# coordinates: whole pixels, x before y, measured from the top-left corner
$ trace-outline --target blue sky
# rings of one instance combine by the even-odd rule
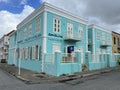
[[[40,6],[41,2],[40,0],[0,0],[1,1],[0,4],[0,10],[6,10],[12,13],[16,13],[14,14],[19,13],[21,13],[24,8],[24,5],[28,5],[34,8],[38,8]]]
[[[6,35],[9,31],[13,30],[16,30],[16,26],[25,18],[32,12],[41,5],[42,1],[40,0],[0,0],[0,18],[1,16],[0,21],[0,37],[2,37],[5,33]]]
[[[47,2],[52,4],[58,7],[66,10],[72,13],[81,17],[82,17],[86,18],[89,22],[90,23],[95,23],[95,24],[103,26],[110,30],[115,31],[120,33],[120,0],[86,0],[0,0],[0,37],[1,37],[5,34],[12,30],[16,30],[16,26],[25,18],[32,12],[37,8],[44,2]]]

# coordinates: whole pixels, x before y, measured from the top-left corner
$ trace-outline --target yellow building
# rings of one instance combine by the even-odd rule
[[[112,32],[112,52],[115,53],[120,53],[120,34],[115,32]]]

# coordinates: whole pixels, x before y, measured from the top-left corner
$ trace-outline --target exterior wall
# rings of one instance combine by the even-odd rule
[[[77,22],[64,17],[65,16],[61,16],[48,12],[47,15],[47,37],[48,35],[47,42],[47,53],[53,53],[52,50],[52,45],[55,44],[59,44],[61,48],[61,50],[59,50],[63,53],[66,53],[65,49],[67,47],[65,46],[72,45],[76,47],[82,47],[85,54],[86,50],[87,52],[86,47],[86,37],[87,39],[86,33],[87,25],[80,23],[82,22]],[[83,27],[82,40],[78,41],[79,42],[73,41],[72,40],[66,41],[64,40],[64,36],[67,31],[67,24],[68,22],[72,22],[73,24],[73,32],[76,32],[77,34],[78,30],[78,26],[81,25]],[[60,33],[55,33],[53,27],[54,23],[53,25],[53,18],[56,17],[60,19],[61,26]],[[84,59],[85,61],[85,58]]]
[[[0,43],[0,62],[2,58],[3,60],[3,40],[1,38]]]
[[[83,49],[82,56],[83,64],[85,61],[85,54],[87,50],[87,37],[86,32],[87,34],[87,28],[86,21],[80,20],[77,16],[76,18],[71,15],[68,15],[59,10],[56,10],[56,7],[54,7],[54,10],[49,11],[50,8],[47,8],[49,10],[42,10],[40,7],[41,11],[37,12],[39,9],[37,10],[29,16],[21,23],[18,25],[16,34],[17,36],[15,40],[16,40],[16,44],[12,44],[12,38],[15,38],[15,34],[10,37],[10,44],[11,50],[10,48],[9,55],[9,64],[14,64],[14,58],[16,58],[16,62],[15,65],[18,66],[18,63],[20,59],[21,61],[21,67],[24,68],[39,72],[43,72],[43,71],[48,74],[59,76],[59,75],[72,73],[77,72],[81,72],[81,66],[80,57],[76,56],[75,58],[80,62],[71,62],[63,63],[62,59],[63,59],[64,55],[67,54],[66,49],[67,46],[74,46],[75,48],[74,53],[81,48],[77,48],[80,47]],[[82,36],[81,40],[76,40],[76,38],[71,40],[65,40],[65,38],[64,38],[67,31],[67,23],[69,22],[73,24],[73,33],[78,33],[78,26],[81,26],[82,28]],[[37,45],[38,45],[40,49],[39,50],[39,59],[34,59],[32,58],[33,52],[31,51],[32,52],[30,58],[25,58],[25,55],[24,58],[22,57],[21,50],[30,47],[33,49],[33,46]],[[53,19],[55,18],[59,18],[60,22],[60,33],[58,33],[54,32],[54,27],[53,29],[54,24]],[[54,52],[53,51],[54,48],[53,47],[54,44],[59,44],[60,46],[60,51],[61,56],[57,56],[61,58],[61,59],[58,60],[60,61],[58,64],[57,59],[58,59]],[[52,54],[56,56],[53,57],[56,58],[54,62],[56,64],[52,64],[45,62],[45,56],[49,54],[52,55]],[[40,32],[36,32],[36,18],[39,17],[40,17]],[[32,34],[30,35],[29,25],[32,24]],[[17,53],[19,54],[19,56],[18,58],[14,57],[14,51]],[[13,50],[12,48],[15,47],[15,49]],[[26,36],[25,33],[25,29],[26,31]],[[49,58],[46,59],[49,61]],[[25,52],[24,50],[23,54]],[[54,72],[49,72],[52,71]],[[47,6],[49,7],[49,5]],[[54,11],[55,10],[57,11]],[[34,14],[36,15],[33,15]],[[69,17],[66,17],[67,16]],[[29,18],[30,17],[32,18]],[[56,67],[58,68],[55,68]]]
[[[1,39],[0,44],[0,60],[3,59],[5,59],[7,62],[8,58],[8,54],[9,42],[9,36],[4,35]]]
[[[10,39],[9,46],[9,50],[8,54],[9,52],[8,57],[8,64],[12,64],[17,65],[18,64],[17,59],[16,48],[17,50],[17,45],[16,41],[17,37],[17,33],[16,32],[12,35],[11,35],[9,39]]]
[[[46,53],[51,54],[53,54],[53,45],[55,44],[60,45],[60,51],[63,55],[64,54],[66,53],[67,55],[66,48],[68,46],[73,46],[78,49],[78,47],[82,47],[83,51],[83,61],[85,64],[85,54],[87,50],[86,44],[87,44],[86,42],[87,38],[86,33],[87,29],[87,25],[80,22],[75,21],[71,19],[66,18],[66,17],[55,14],[56,13],[47,12],[47,38],[48,36],[47,40],[46,49]],[[62,61],[61,61],[58,66],[54,65],[55,64],[46,63],[44,67],[45,72],[49,74],[56,74],[57,71],[57,76],[59,73],[59,75],[71,73],[77,72],[81,72],[82,71],[82,67],[81,62],[77,63],[79,62],[75,63],[61,63]],[[73,32],[78,33],[78,27],[80,24],[83,28],[82,36],[82,40],[79,41],[69,40],[68,41],[64,40],[64,35],[66,34],[67,30],[67,23],[70,22],[73,24]],[[54,26],[53,19],[55,18],[59,18],[60,22],[60,32],[58,33],[54,32],[53,24]],[[58,67],[59,67],[59,70],[56,71],[55,68]],[[51,69],[51,70],[48,69],[52,68]],[[54,63],[56,62],[55,60]],[[62,60],[62,58],[60,59]],[[72,67],[72,71],[71,69]]]
[[[88,39],[89,41],[87,42],[91,42],[93,43],[89,43],[88,46],[89,49],[88,49],[91,53],[91,61],[87,61],[89,62],[87,66],[88,66],[89,70],[93,70],[105,68],[109,66],[111,59],[112,61],[111,55],[112,57],[112,38],[111,33],[110,31],[106,31],[105,29],[100,28],[96,26],[89,26],[88,31]]]
[[[88,39],[93,42],[90,44],[91,47],[90,47],[90,50],[94,54],[97,52],[98,52],[97,49],[100,49],[100,53],[109,53],[112,54],[111,50],[112,50],[111,44],[112,45],[112,37],[111,37],[111,33],[109,32],[109,33],[108,32],[105,32],[105,30],[104,31],[96,28],[89,28],[88,30],[89,30],[89,33],[88,33]],[[101,45],[104,40],[104,42],[108,42],[109,41],[109,43],[108,43],[109,45],[108,46],[106,45],[106,47],[103,47]],[[100,33],[100,39],[99,40],[97,39],[97,32],[99,32]],[[102,49],[105,49],[107,51],[103,52],[103,50]],[[104,33],[104,36],[102,35]],[[107,43],[106,43],[107,44]],[[92,47],[93,47],[93,48]]]
[[[112,32],[112,42],[113,40],[112,45],[112,52],[115,53],[119,53],[120,51],[120,34],[116,33],[117,32]],[[113,43],[116,42],[116,44]],[[115,37],[115,41],[114,39]],[[119,39],[119,40],[118,41],[118,39]]]
[[[43,28],[43,13],[41,13],[38,15],[30,21],[28,22],[23,26],[19,29],[18,29],[17,33],[20,34],[16,36],[18,36],[17,39],[18,37],[17,42],[17,46],[19,49],[19,53],[21,49],[30,47],[32,49],[32,47],[35,47],[33,46],[38,45],[39,47],[39,58],[37,59],[33,59],[32,56],[32,50],[31,51],[31,55],[30,59],[27,59],[20,57],[21,63],[21,67],[24,68],[39,72],[41,71],[41,61],[42,55],[41,57],[42,53],[41,54],[42,50],[42,47],[43,49],[42,44],[42,42],[43,38],[42,40]],[[40,18],[40,31],[38,32],[36,32],[36,18],[40,17],[38,18]],[[28,29],[30,22],[32,25],[32,33],[30,36],[29,31],[30,33],[29,27]],[[22,36],[24,35],[24,28],[27,28],[27,34],[26,36]]]

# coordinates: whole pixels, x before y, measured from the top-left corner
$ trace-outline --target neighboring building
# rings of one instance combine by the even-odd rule
[[[113,40],[112,45],[112,52],[115,53],[120,53],[120,34],[116,32],[113,32],[112,30],[112,42]]]
[[[3,59],[7,61],[8,60],[8,56],[9,44],[9,36],[16,31],[14,30],[5,35],[0,39],[0,61]]]
[[[101,27],[96,25],[89,25],[88,28],[88,51],[90,51],[92,55],[92,62],[93,62],[89,68],[91,70],[99,69],[108,67],[109,65],[109,61],[110,59],[111,61],[112,51],[112,35],[111,37],[112,32]],[[108,58],[109,56],[109,59]]]
[[[18,56],[17,47],[17,32],[16,31],[10,35],[9,46],[9,50],[8,59],[9,57],[8,63],[10,64],[14,64],[15,65],[16,64],[17,66],[17,60],[15,59],[19,58],[16,56]],[[12,60],[12,62],[9,61]]]
[[[18,65],[18,61],[20,60],[21,64],[20,64],[22,68],[24,68],[39,72],[45,72],[45,73],[57,76],[64,74],[68,74],[76,72],[82,72],[82,63],[84,66],[85,62],[85,55],[88,50],[87,37],[87,21],[75,15],[71,14],[71,13],[56,7],[52,5],[47,3],[43,3],[40,8],[37,9],[17,26],[17,31],[13,34],[10,36],[10,40],[9,59],[8,64],[13,64]]]

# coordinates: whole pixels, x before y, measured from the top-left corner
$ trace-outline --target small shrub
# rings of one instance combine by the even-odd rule
[[[118,60],[118,64],[120,65],[120,57]]]

